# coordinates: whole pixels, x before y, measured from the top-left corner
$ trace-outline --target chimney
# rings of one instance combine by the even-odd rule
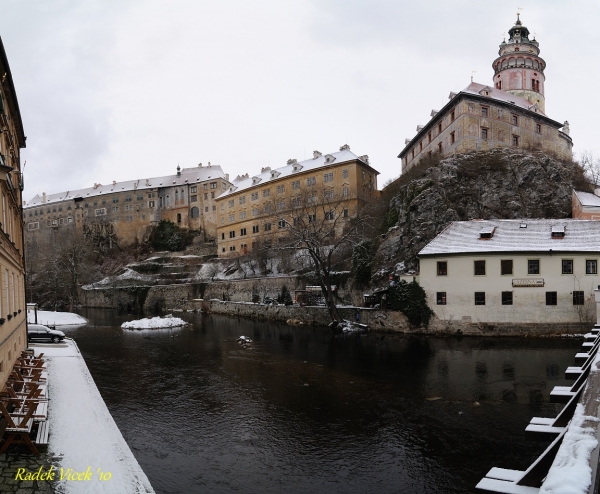
[[[229,173],[226,173],[225,176],[225,180],[229,182]]]
[[[42,203],[45,204],[47,200],[46,199],[46,194],[44,191],[42,194]]]
[[[200,168],[202,168],[202,166],[203,166],[201,162],[198,164],[199,169]]]
[[[177,167],[177,177],[180,177],[181,175],[181,170],[179,164]]]
[[[115,186],[117,182],[116,182],[114,179],[112,183],[113,185],[114,186]]]

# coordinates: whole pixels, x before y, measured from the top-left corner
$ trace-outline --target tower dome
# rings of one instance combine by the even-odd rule
[[[530,33],[527,27],[522,24],[519,14],[517,14],[517,22],[508,30],[509,37],[508,41],[503,40],[499,47],[499,57],[495,59],[492,65],[494,69],[494,87],[531,101],[532,105],[536,104],[541,112],[545,113],[545,105],[544,88],[545,78],[544,71],[546,63],[539,55],[539,43],[534,39],[529,39]]]

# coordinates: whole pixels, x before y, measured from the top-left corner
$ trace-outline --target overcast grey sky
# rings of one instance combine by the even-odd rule
[[[432,109],[441,109],[450,93],[467,87],[473,70],[475,82],[492,83],[492,65],[504,33],[513,25],[518,7],[523,7],[521,20],[539,40],[542,56],[546,61],[546,113],[557,121],[569,120],[576,153],[586,150],[600,152],[596,139],[599,100],[594,96],[599,73],[598,62],[600,3],[594,0],[504,2],[488,0],[401,1],[397,0],[231,0],[0,0],[0,31],[11,66],[28,141],[22,156],[27,162],[25,200],[40,192],[54,193],[108,182],[174,173],[177,166],[188,167],[209,162],[219,165],[232,176],[258,172],[262,166],[282,167],[289,158],[310,158],[313,150],[331,153],[347,142],[357,155],[368,154],[374,167],[381,172],[379,184],[400,174],[400,160],[396,157],[404,145],[404,139],[416,134],[416,125],[426,123]]]

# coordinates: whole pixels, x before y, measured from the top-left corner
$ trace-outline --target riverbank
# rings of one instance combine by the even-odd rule
[[[81,354],[74,341],[68,339],[60,344],[32,344],[36,354],[43,353],[48,371],[49,416],[49,437],[48,454],[57,472],[53,486],[58,493],[109,493],[113,494],[150,493],[154,491],[147,477],[129,448],[104,402]],[[86,472],[85,480],[60,479],[61,468],[64,475],[68,472]],[[27,489],[32,486],[24,480],[21,489]]]

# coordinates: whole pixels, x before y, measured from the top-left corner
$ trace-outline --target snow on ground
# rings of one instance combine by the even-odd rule
[[[587,494],[591,484],[592,470],[589,464],[591,454],[598,444],[596,437],[597,428],[583,427],[584,421],[591,421],[598,422],[598,418],[584,415],[584,406],[579,403],[565,435],[556,457],[538,494],[555,494],[559,493],[570,494]]]
[[[89,493],[108,494],[126,494],[153,493],[154,491],[146,475],[138,463],[109,412],[75,343],[71,340],[65,340],[64,344],[55,345],[33,344],[36,354],[43,352],[48,370],[49,400],[49,451],[52,456],[60,457],[60,468],[83,472],[90,468],[92,479],[85,481],[57,481],[57,492],[69,494]],[[111,477],[107,480],[100,480],[99,471],[107,477],[110,471]],[[57,477],[61,474],[58,469]]]
[[[96,288],[101,288],[119,281],[125,281],[132,280],[146,282],[150,282],[153,280],[152,276],[144,274],[139,273],[127,267],[123,270],[125,271],[119,275],[106,277],[100,281],[87,285],[81,286],[85,290],[90,290]]]
[[[43,311],[37,310],[37,318],[38,324],[55,326],[70,325],[84,325],[88,323],[88,320],[78,314],[67,312],[63,312]],[[27,319],[28,323],[35,323],[35,315],[33,311],[27,311]]]
[[[182,319],[170,316],[162,317],[147,318],[126,322],[121,325],[122,329],[147,329],[166,328],[179,327],[188,324]]]

